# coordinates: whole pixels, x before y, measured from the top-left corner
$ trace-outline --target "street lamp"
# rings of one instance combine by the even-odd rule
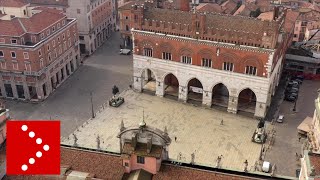
[[[294,103],[293,111],[295,112],[296,110],[296,106],[298,98],[298,94],[297,97]]]
[[[93,118],[95,118],[94,110],[93,105],[93,101],[92,92],[90,92],[91,105],[92,117]]]

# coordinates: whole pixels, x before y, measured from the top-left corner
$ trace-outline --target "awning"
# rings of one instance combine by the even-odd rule
[[[303,121],[297,128],[300,134],[301,133],[306,134],[310,131],[310,127],[312,124],[313,118],[309,117],[306,117]]]

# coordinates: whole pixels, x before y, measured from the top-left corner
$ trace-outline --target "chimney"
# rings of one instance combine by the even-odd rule
[[[180,10],[183,11],[189,12],[190,11],[190,7],[189,0],[177,0],[181,3],[179,3],[180,7]]]
[[[135,133],[136,134],[132,134],[132,139],[131,144],[134,150],[136,149],[137,141],[137,134]]]
[[[147,139],[147,153],[150,153],[152,148],[152,136],[149,136]]]

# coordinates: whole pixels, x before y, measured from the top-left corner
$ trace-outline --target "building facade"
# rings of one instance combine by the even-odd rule
[[[256,19],[237,16],[231,16],[216,14],[173,10],[154,8],[142,5],[132,5],[128,15],[121,16],[124,22],[123,17],[130,17],[129,21],[132,37],[134,53],[133,57],[134,75],[134,88],[139,91],[149,91],[159,96],[172,96],[184,102],[191,102],[198,103],[208,106],[219,106],[225,108],[230,112],[235,113],[241,111],[253,113],[257,117],[265,117],[267,110],[279,81],[283,63],[284,54],[292,37],[292,31],[286,32],[284,28],[284,13],[275,15],[272,21],[261,21]]]
[[[43,8],[28,8],[27,14],[31,15],[24,18],[14,17],[11,15],[10,21],[6,18],[0,19],[0,85],[1,91],[0,96],[5,98],[25,100],[38,101],[47,98],[54,89],[55,89],[73,73],[79,65],[80,57],[78,36],[77,23],[76,19],[67,18],[61,11],[42,7]],[[16,7],[18,11],[22,7]]]
[[[315,109],[313,118],[312,122],[310,126],[310,130],[307,135],[308,139],[308,148],[302,153],[304,153],[302,158],[300,159],[301,163],[301,167],[300,171],[299,180],[318,179],[320,179],[320,148],[320,88],[318,91],[318,96],[315,100]]]
[[[311,29],[319,29],[320,27],[320,19],[319,21],[320,16],[320,12],[310,9],[300,9],[300,14],[295,24],[294,35],[293,42],[309,41],[308,40],[310,39],[306,39],[310,37],[306,37],[306,32]]]
[[[63,10],[67,17],[72,18],[76,18],[78,22],[77,22],[80,44],[80,53],[83,55],[91,55],[96,49],[102,45],[111,34],[112,31],[114,31],[116,24],[116,4],[115,0],[58,0],[60,1],[52,0],[43,1],[39,0],[29,0],[32,6],[41,6],[48,7],[56,9]]]
[[[114,0],[69,0],[69,6],[66,11],[68,17],[76,18],[78,21],[79,38],[80,42],[80,48],[81,54],[90,55],[99,47],[100,47],[111,34],[115,27],[116,13],[115,14]]]

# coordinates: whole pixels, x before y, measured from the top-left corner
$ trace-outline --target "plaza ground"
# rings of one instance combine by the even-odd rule
[[[96,118],[88,120],[74,132],[77,139],[77,145],[81,147],[92,148],[97,148],[97,136],[99,136],[101,142],[100,147],[104,150],[115,152],[119,152],[119,140],[117,136],[122,119],[126,127],[138,125],[142,121],[143,115],[143,110],[145,115],[144,119],[147,125],[163,130],[167,127],[168,133],[172,140],[169,150],[169,155],[171,159],[186,162],[191,162],[191,154],[195,152],[195,163],[211,166],[216,166],[216,161],[218,156],[222,155],[221,167],[231,169],[244,170],[244,163],[246,159],[249,163],[248,169],[252,171],[255,163],[259,158],[261,145],[251,142],[251,138],[257,125],[258,121],[254,119],[229,113],[211,108],[198,107],[173,100],[142,93],[137,93],[132,90],[128,90],[122,93],[126,103],[117,108],[107,106],[98,113]],[[72,134],[61,142],[63,144],[74,145],[74,135]],[[176,143],[174,137],[178,137]],[[220,124],[223,118],[223,125]],[[181,153],[182,157],[177,156]]]
[[[91,117],[91,111],[90,92],[93,92],[93,103],[95,111],[101,106],[104,101],[112,96],[112,89],[113,85],[117,85],[121,91],[128,87],[132,81],[132,56],[119,55],[120,36],[118,32],[117,33],[113,33],[109,40],[102,46],[91,56],[84,61],[77,71],[73,74],[54,92],[43,102],[36,104],[6,100],[6,106],[10,109],[12,118],[25,120],[26,119],[32,120],[47,119],[56,119],[61,120],[61,136],[67,136],[75,130],[75,128]]]

